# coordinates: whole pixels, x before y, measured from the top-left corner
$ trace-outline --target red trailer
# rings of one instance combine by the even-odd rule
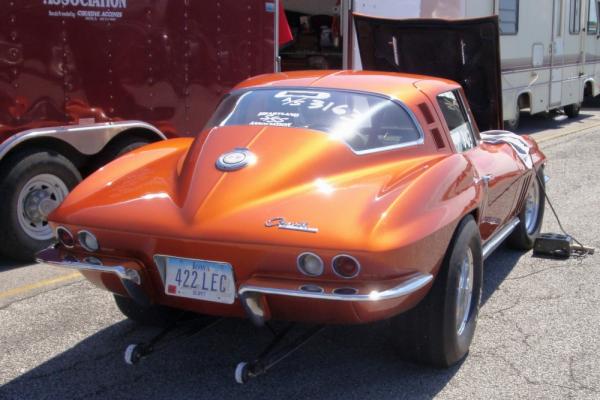
[[[17,259],[31,259],[34,252],[52,241],[53,233],[46,223],[46,216],[84,176],[121,153],[146,143],[169,137],[191,135],[199,132],[222,93],[246,77],[275,70],[275,30],[276,3],[253,0],[194,1],[189,0],[21,0],[2,2],[0,16],[0,252]]]

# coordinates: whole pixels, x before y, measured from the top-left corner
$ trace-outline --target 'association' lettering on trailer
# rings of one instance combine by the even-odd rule
[[[52,5],[75,6],[90,7],[101,8],[105,8],[122,9],[127,8],[127,0],[43,0],[43,5]]]
[[[59,9],[48,10],[48,16],[53,17],[79,19],[83,19],[87,21],[114,21],[123,17],[123,9],[127,9],[127,0],[42,0],[44,5],[49,6],[63,6]],[[72,9],[69,7],[78,7],[78,9]]]

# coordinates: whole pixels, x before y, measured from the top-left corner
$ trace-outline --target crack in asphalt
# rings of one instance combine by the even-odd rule
[[[507,281],[514,281],[528,278],[535,275],[549,271],[554,270],[570,267],[572,267],[572,265],[551,265],[551,266],[544,268],[541,269],[527,274],[514,277],[508,277],[504,279]]]
[[[590,391],[594,393],[600,393],[600,388],[597,388],[591,387],[583,383],[578,379],[575,376],[573,365],[576,359],[575,355],[571,355],[569,358],[569,380],[574,383],[578,385],[581,389],[582,390],[586,390]]]

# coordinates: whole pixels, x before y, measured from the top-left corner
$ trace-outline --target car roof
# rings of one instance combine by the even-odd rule
[[[248,79],[237,85],[234,89],[244,89],[252,87],[312,87],[361,91],[374,93],[396,98],[410,105],[414,105],[423,101],[426,93],[434,96],[442,92],[456,89],[460,87],[457,83],[446,79],[434,77],[401,73],[376,71],[332,70],[312,70],[308,71],[295,71],[260,75]]]

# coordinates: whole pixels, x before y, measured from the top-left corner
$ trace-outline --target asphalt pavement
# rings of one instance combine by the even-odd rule
[[[125,365],[122,353],[128,344],[147,340],[158,331],[129,322],[119,313],[110,294],[96,288],[75,273],[44,265],[23,265],[0,258],[0,399],[280,399],[449,399],[479,398],[578,399],[600,399],[600,255],[564,261],[533,258],[531,252],[523,253],[501,247],[485,262],[483,303],[474,341],[469,355],[462,363],[446,370],[431,369],[401,361],[393,345],[394,333],[386,322],[369,325],[328,327],[300,350],[280,363],[265,375],[244,385],[235,384],[233,377],[234,369],[239,361],[252,359],[269,341],[272,335],[266,330],[257,330],[248,321],[231,319],[222,321],[186,341],[179,340],[135,366]],[[549,159],[546,172],[550,177],[547,190],[565,228],[584,244],[600,249],[600,187],[598,180],[600,145],[600,111],[586,109],[577,120],[567,120],[561,116],[525,118],[520,132],[534,134]],[[543,231],[558,232],[558,226],[547,206]]]

